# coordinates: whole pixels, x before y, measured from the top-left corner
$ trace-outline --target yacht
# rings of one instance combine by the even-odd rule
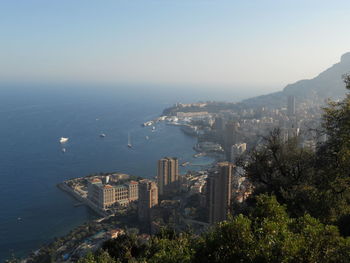
[[[132,148],[131,140],[130,133],[128,133],[128,142],[127,146],[130,148]]]
[[[60,138],[60,143],[63,144],[67,142],[68,142],[69,138],[63,137]]]

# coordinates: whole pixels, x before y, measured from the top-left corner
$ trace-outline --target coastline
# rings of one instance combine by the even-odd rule
[[[103,220],[107,218],[109,215],[99,209],[93,204],[86,199],[88,198],[84,198],[78,193],[73,189],[67,185],[65,181],[64,181],[57,184],[56,183],[57,188],[71,196],[76,200],[81,203],[85,206],[88,206],[92,211],[100,216],[100,220],[104,221]],[[217,158],[214,158],[214,156],[207,156],[211,159],[210,163],[200,164],[195,164],[193,167],[194,170],[199,169],[210,166],[213,162],[215,162]],[[190,135],[185,133],[180,129],[178,129],[184,138],[197,137],[195,136],[188,136]],[[50,246],[50,242],[48,245],[43,245],[39,247],[41,248],[36,250],[36,251],[40,251],[42,247],[46,247]],[[196,153],[195,154],[191,154],[191,156],[192,157],[188,156],[183,159],[192,159]],[[187,151],[189,151],[193,150],[193,148],[194,144],[191,145],[193,146],[189,147]],[[67,235],[60,236],[59,239],[67,237],[70,234],[65,234]],[[171,130],[177,130],[176,126],[172,128],[170,126]],[[71,230],[75,232],[75,229],[79,229],[79,227],[75,227]],[[191,170],[190,165],[185,169],[187,170]],[[201,155],[197,157],[206,157],[203,155]],[[161,125],[160,127],[164,127],[162,128],[163,130],[165,126]],[[194,157],[197,158],[194,160],[202,159],[200,158]],[[77,177],[80,178],[86,178],[84,177]],[[145,131],[148,129],[142,129]],[[182,154],[178,156],[182,157]],[[158,129],[158,126],[157,127],[156,133]],[[203,159],[206,160],[207,158]],[[91,222],[92,220],[88,221]],[[76,179],[78,178],[73,178]]]
[[[90,201],[86,198],[82,197],[80,194],[75,191],[64,182],[57,184],[57,187],[63,191],[69,194],[73,197],[78,201],[87,206],[100,216],[103,218],[108,216],[110,216],[99,209]]]

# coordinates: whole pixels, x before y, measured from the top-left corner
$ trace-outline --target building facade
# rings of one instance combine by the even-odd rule
[[[232,144],[231,151],[231,162],[235,162],[237,158],[238,157],[245,152],[247,148],[247,144],[245,143],[238,143],[233,145]]]
[[[151,208],[157,205],[158,205],[158,188],[156,183],[152,181],[145,179],[140,181],[139,186],[139,191],[138,198],[139,196],[138,207],[138,217],[140,221],[148,221],[150,218],[150,214]]]
[[[287,107],[287,112],[288,116],[294,116],[296,112],[295,107],[295,96],[288,96]]]
[[[209,223],[211,224],[226,220],[230,209],[232,198],[232,181],[233,171],[234,165],[229,162],[222,162],[217,164],[215,168],[209,173],[207,180],[207,204],[209,212]]]
[[[178,165],[178,159],[176,158],[166,157],[158,161],[157,172],[157,182],[158,186],[159,194],[162,195],[168,191],[170,191],[176,189],[179,178]]]
[[[129,198],[128,200],[129,195],[128,190],[129,188],[125,185],[119,185],[115,186],[115,201],[118,205],[125,206],[129,204]]]
[[[112,185],[106,184],[104,185],[100,179],[95,178],[89,182],[88,183],[88,199],[99,208],[103,210],[107,209],[113,205],[114,205],[115,201],[115,189]]]
[[[101,179],[95,178],[88,181],[88,193],[87,197],[96,207],[102,210],[106,210],[115,205],[126,206],[131,202],[138,200],[138,182],[134,181],[131,181],[125,184],[115,185],[107,184],[103,184]]]
[[[138,200],[138,189],[139,185],[138,182],[134,181],[130,181],[130,182],[126,184],[128,188],[128,198],[130,202],[132,202]]]

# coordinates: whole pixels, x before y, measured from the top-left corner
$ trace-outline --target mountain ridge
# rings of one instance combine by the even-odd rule
[[[343,98],[347,90],[345,90],[342,76],[345,74],[350,73],[350,51],[341,56],[340,61],[320,73],[316,77],[309,79],[303,79],[287,85],[282,91],[280,91],[264,95],[243,100],[242,103],[259,107],[269,105],[279,107],[285,105],[287,96],[291,95],[295,96],[298,102],[313,101],[311,102],[322,104],[327,98],[336,99]]]

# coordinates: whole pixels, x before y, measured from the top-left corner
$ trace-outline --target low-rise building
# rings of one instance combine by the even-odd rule
[[[127,206],[131,202],[138,200],[138,182],[134,181],[131,181],[125,184],[116,185],[108,184],[103,184],[100,178],[94,178],[88,181],[88,193],[87,197],[95,206],[102,210],[106,210],[117,204],[123,206]]]
[[[129,198],[128,187],[125,185],[119,185],[115,186],[115,202],[118,204],[122,206],[127,206],[129,203]]]
[[[108,184],[107,185],[103,185],[101,180],[99,179],[95,178],[88,182],[88,199],[93,203],[99,208],[104,210],[112,206],[115,202],[115,194],[114,187]]]
[[[130,202],[138,200],[138,190],[139,186],[138,182],[134,181],[131,181],[126,184],[128,188],[128,198]]]

